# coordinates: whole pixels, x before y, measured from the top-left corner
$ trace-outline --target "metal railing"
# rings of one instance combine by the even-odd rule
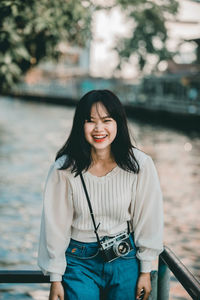
[[[191,297],[195,300],[200,300],[200,283],[192,274],[173,252],[165,245],[164,250],[159,257],[159,262],[158,271],[152,271],[151,274],[152,291],[149,300],[169,300],[170,282],[170,270]],[[0,283],[50,283],[50,276],[44,276],[41,271],[15,270],[0,270]]]
[[[166,298],[159,297],[159,293],[163,293],[161,292],[165,290],[166,279],[167,281],[169,270],[174,274],[177,279],[192,298],[196,300],[200,300],[200,283],[179,259],[167,246],[165,246],[164,251],[160,254],[159,258],[158,279],[158,299],[161,300],[165,300]],[[160,288],[159,286],[160,283]]]

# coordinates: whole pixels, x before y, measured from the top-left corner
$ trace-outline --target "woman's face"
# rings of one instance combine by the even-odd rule
[[[105,107],[101,102],[96,102],[98,103],[94,103],[91,109],[90,120],[86,120],[84,126],[84,131],[85,137],[88,143],[96,150],[101,150],[106,149],[110,150],[110,146],[111,144],[114,140],[116,136],[117,132],[117,124],[115,120],[109,116],[109,114]]]

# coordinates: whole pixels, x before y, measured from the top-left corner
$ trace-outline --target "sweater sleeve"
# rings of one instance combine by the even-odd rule
[[[73,209],[72,194],[70,186],[64,171],[58,170],[57,160],[51,167],[47,178],[44,191],[42,216],[41,219],[40,233],[37,263],[44,275],[50,275],[50,281],[61,281],[66,268],[66,263],[65,252],[70,240],[71,232],[71,226],[73,214]]]
[[[151,272],[151,264],[156,258],[163,250],[163,207],[162,194],[159,181],[157,172],[151,157],[147,156],[139,172],[138,177],[136,188],[134,191],[132,207],[132,222],[133,228],[136,247],[138,247],[136,256],[140,261],[140,272]]]

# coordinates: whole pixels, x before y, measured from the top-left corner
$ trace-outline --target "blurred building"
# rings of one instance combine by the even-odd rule
[[[83,48],[76,46],[72,46],[67,43],[64,42],[59,45],[59,49],[62,54],[60,59],[58,63],[54,64],[56,63],[50,62],[41,64],[40,67],[46,75],[55,78],[61,78],[65,79],[78,76],[87,76],[89,75],[90,63],[90,43],[89,40],[85,48]]]
[[[113,77],[113,73],[118,63],[117,53],[112,49],[114,45],[116,37],[126,36],[130,29],[130,27],[125,20],[120,10],[117,7],[108,13],[101,11],[94,12],[93,25],[93,40],[89,41],[88,42],[85,48],[73,47],[64,42],[59,45],[59,48],[62,53],[62,56],[59,62],[55,64],[50,62],[41,64],[40,69],[46,77],[50,77],[64,79],[71,77],[82,76],[89,76],[108,78]],[[159,72],[166,71],[167,67],[172,73],[181,68],[185,68],[187,64],[192,64],[196,59],[196,53],[199,43],[200,21],[200,1],[184,0],[179,0],[180,8],[175,20],[168,20],[166,24],[169,36],[167,45],[170,51],[177,51],[180,53],[174,56],[174,62],[169,62],[168,66],[166,61],[158,65]],[[133,58],[131,62],[127,63],[121,73],[122,78],[134,80],[138,75],[137,62]],[[154,63],[151,58],[149,65],[149,75],[154,68]],[[196,66],[190,66],[191,69]],[[200,55],[198,54],[198,60]]]
[[[59,49],[61,53],[61,56],[58,62],[49,61],[40,63],[37,67],[29,70],[25,77],[25,83],[24,88],[28,83],[28,85],[43,84],[48,84],[51,80],[51,83],[55,81],[62,83],[69,83],[73,85],[71,81],[73,78],[80,77],[85,77],[89,76],[90,70],[90,41],[88,41],[87,45],[83,48],[76,46],[72,46],[67,43],[63,42],[59,44]]]
[[[121,36],[126,36],[130,29],[119,9],[117,7],[108,14],[100,11],[95,13],[94,32],[94,39],[91,43],[90,72],[93,76],[111,77],[118,62],[116,53],[112,49],[116,37]],[[172,51],[179,51],[179,54],[174,57],[175,64],[185,64],[192,63],[196,58],[195,52],[197,45],[194,40],[199,38],[200,26],[200,1],[186,0],[179,0],[179,11],[175,19],[168,20],[166,24],[169,36],[167,44],[168,49]],[[138,72],[136,65],[137,61],[133,58],[124,68],[121,73],[122,77],[129,79],[137,78]],[[149,69],[149,75],[155,66],[151,56],[150,58]],[[166,62],[159,65],[160,71],[164,71],[168,67]],[[193,42],[190,42],[192,38]]]

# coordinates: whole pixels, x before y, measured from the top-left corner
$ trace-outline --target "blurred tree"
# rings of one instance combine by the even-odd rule
[[[132,34],[127,38],[121,38],[115,47],[119,57],[119,61],[118,70],[122,67],[124,62],[129,60],[133,53],[137,56],[139,65],[141,70],[144,68],[147,61],[147,54],[153,54],[157,56],[158,62],[165,59],[171,58],[172,54],[166,49],[167,33],[165,24],[165,20],[176,14],[178,7],[177,0],[114,0],[108,1],[106,5],[101,4],[105,1],[91,0],[22,0],[0,0],[0,91],[9,89],[20,79],[23,74],[33,66],[37,65],[43,58],[54,59],[58,59],[60,54],[58,46],[60,41],[66,41],[72,44],[84,46],[86,42],[91,36],[91,20],[93,11],[102,9],[109,10],[117,6],[121,8],[125,15],[128,23],[132,22]],[[110,2],[112,3],[109,7]]]
[[[153,54],[157,61],[156,66],[160,61],[169,59],[173,57],[175,53],[170,52],[167,48],[166,44],[168,37],[165,21],[174,18],[178,10],[179,4],[177,0],[131,0],[116,0],[114,6],[120,5],[122,10],[125,15],[127,22],[132,23],[132,32],[129,37],[125,38],[120,38],[115,46],[115,50],[117,51],[119,59],[118,69],[122,68],[124,62],[128,62],[133,53],[137,58],[140,70],[143,70],[145,66],[148,61],[148,54]]]
[[[75,0],[39,0],[1,0],[0,3],[0,91],[7,90],[13,86],[30,67],[36,65],[45,57],[53,59],[57,59],[60,54],[58,47],[59,41],[66,41],[83,47],[85,43],[90,37],[91,12],[89,8],[90,3],[87,1]]]

